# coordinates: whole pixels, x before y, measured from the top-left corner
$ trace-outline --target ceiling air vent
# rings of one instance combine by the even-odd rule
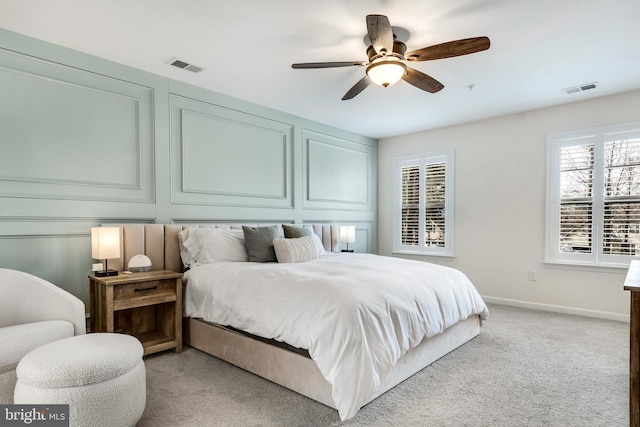
[[[197,73],[203,70],[203,68],[186,62],[178,59],[176,58],[171,58],[167,63],[167,64],[189,71],[196,73]]]
[[[572,87],[562,89],[565,93],[569,94],[594,89],[598,86],[598,82],[591,82],[593,83],[588,83]]]

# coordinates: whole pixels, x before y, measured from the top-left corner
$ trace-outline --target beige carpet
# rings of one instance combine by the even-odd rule
[[[489,319],[478,337],[428,367],[366,406],[351,420],[341,423],[336,411],[189,347],[182,353],[165,352],[145,358],[147,373],[147,405],[139,426],[361,426],[628,426],[628,350],[629,324],[492,305]]]

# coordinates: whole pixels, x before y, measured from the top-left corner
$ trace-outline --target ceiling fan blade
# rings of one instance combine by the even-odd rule
[[[367,26],[367,30],[371,44],[376,52],[376,53],[381,54],[384,52],[391,53],[393,49],[394,40],[393,33],[390,23],[387,17],[383,15],[367,15],[366,20]]]
[[[371,82],[368,76],[366,74],[362,79],[355,84],[343,97],[342,100],[348,100],[353,98],[356,96],[366,88]]]
[[[490,41],[488,37],[478,37],[474,38],[462,39],[427,47],[409,52],[404,57],[410,61],[423,61],[441,59],[470,54],[489,49],[490,45]]]
[[[415,69],[407,68],[407,72],[403,75],[402,79],[407,82],[416,87],[431,93],[435,93],[439,91],[444,88],[443,84],[431,77]]]
[[[329,68],[339,67],[358,66],[363,66],[367,64],[367,62],[361,61],[345,61],[343,62],[328,62],[306,63],[298,63],[292,64],[292,68],[297,69],[306,69]]]

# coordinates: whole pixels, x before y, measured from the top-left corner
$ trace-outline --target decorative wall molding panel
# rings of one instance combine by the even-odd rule
[[[304,207],[318,209],[354,210],[361,211],[375,211],[373,207],[375,182],[374,172],[375,164],[374,147],[356,142],[304,129],[303,134]]]
[[[171,115],[172,131],[171,146],[172,176],[172,203],[211,205],[293,208],[293,145],[292,141],[293,125],[267,119],[172,94],[171,99]]]
[[[127,201],[154,202],[152,103],[153,92],[150,88],[93,73],[0,50],[0,123],[3,153],[0,157],[0,195],[52,199]]]

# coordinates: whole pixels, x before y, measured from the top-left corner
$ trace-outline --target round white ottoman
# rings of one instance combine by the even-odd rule
[[[136,338],[127,335],[111,333],[96,333],[76,336],[49,343],[33,350],[22,358],[16,369],[17,379],[15,390],[14,404],[69,404],[70,426],[134,426],[141,417],[146,404],[146,376],[142,346]]]

